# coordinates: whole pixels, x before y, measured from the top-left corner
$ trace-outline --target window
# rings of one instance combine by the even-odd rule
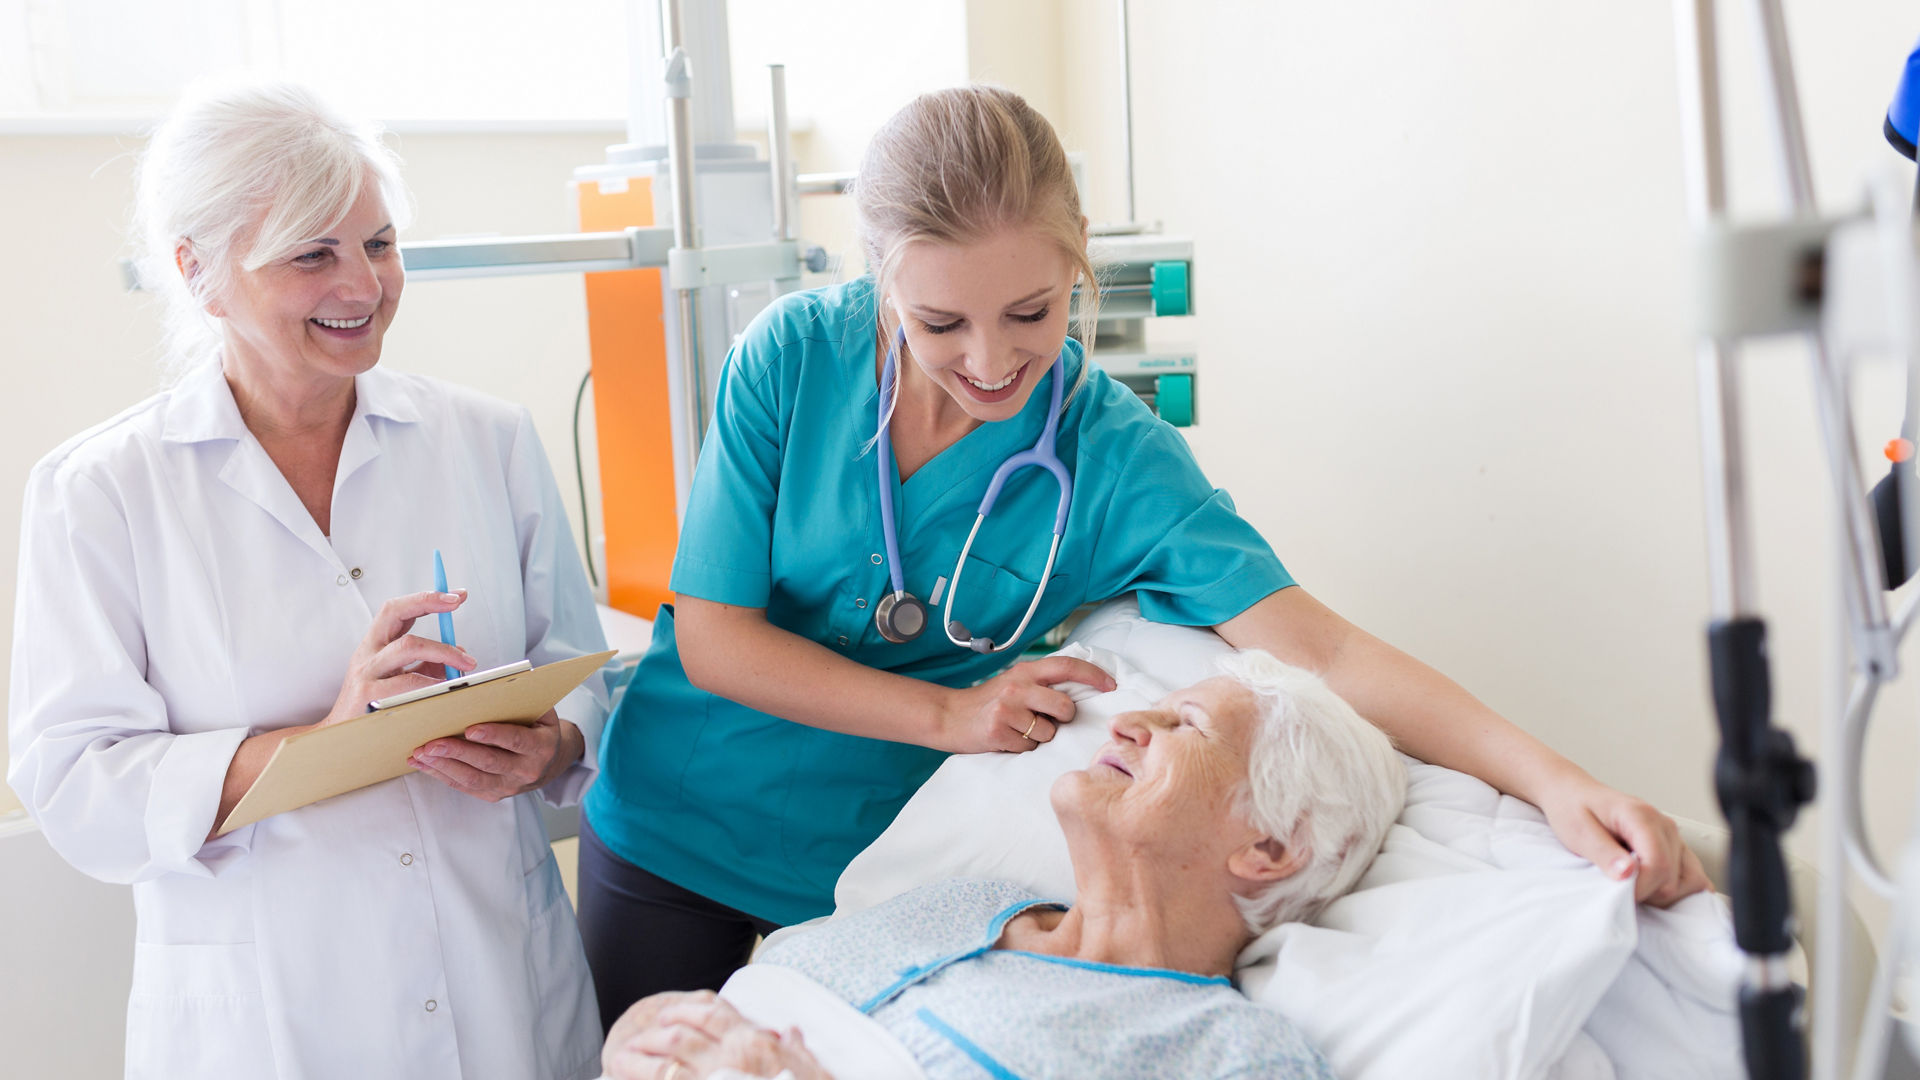
[[[0,118],[14,127],[54,130],[136,128],[165,111],[183,89],[202,76],[283,77],[310,84],[349,114],[375,116],[399,128],[619,128],[627,108],[627,0],[326,0],[0,0]]]

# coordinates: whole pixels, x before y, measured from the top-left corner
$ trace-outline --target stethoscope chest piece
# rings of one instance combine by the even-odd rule
[[[890,593],[880,600],[875,609],[875,625],[883,638],[892,643],[907,643],[917,638],[925,629],[928,622],[927,609],[924,603],[903,590]]]
[[[1066,351],[1064,347],[1051,366],[1050,404],[1041,434],[1031,449],[1010,456],[995,471],[955,565],[950,587],[943,578],[934,588],[933,601],[938,604],[945,586],[944,631],[953,644],[982,654],[997,653],[1012,647],[1021,639],[1039,607],[1055,565],[1071,504],[1072,480],[1055,449],[1062,404]],[[954,602],[972,546],[1009,476],[1028,466],[1040,467],[1056,478],[1059,493],[1048,556],[1031,602],[1012,636],[998,645],[991,637],[975,637],[953,615]],[[881,520],[891,592],[876,605],[874,618],[878,631],[888,643],[906,643],[918,637],[929,623],[927,605],[906,591],[901,566],[892,495],[894,459],[890,435],[888,404],[892,399],[897,354],[905,339],[904,329],[897,332],[883,363],[879,387],[875,451]]]

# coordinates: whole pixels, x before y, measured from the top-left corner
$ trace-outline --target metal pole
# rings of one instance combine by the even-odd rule
[[[1842,755],[1828,758],[1835,774],[1822,831],[1825,849],[1839,836],[1844,856],[1835,875],[1831,856],[1822,858],[1829,879],[1823,883],[1818,923],[1824,948],[1818,977],[1824,984],[1815,1005],[1814,1074],[1822,1080],[1838,1077],[1849,1054],[1848,1001],[1837,981],[1842,966],[1838,958],[1846,917],[1846,866],[1851,861],[1870,882],[1881,875],[1863,844],[1857,853],[1847,843],[1859,826],[1848,818],[1857,813],[1858,758],[1848,751],[1866,724],[1879,683],[1896,675],[1898,634],[1889,629],[1881,541],[1859,467],[1845,369],[1835,362],[1825,340],[1816,334],[1811,340],[1816,403],[1829,466],[1829,481],[1841,522],[1837,535],[1839,583],[1845,606],[1843,633],[1851,631],[1853,660],[1861,681],[1850,696],[1844,690],[1844,676],[1832,673],[1825,722],[1844,726],[1839,739],[1825,738],[1826,746],[1842,743]],[[1792,216],[1805,220],[1818,216],[1817,202],[1784,17],[1779,0],[1754,0],[1752,6],[1782,182]],[[1864,1017],[1863,1034],[1874,1028],[1885,1003],[1879,977]],[[1879,1075],[1880,1064],[1872,1060],[1871,1038],[1861,1039],[1867,1054],[1854,1062],[1855,1075]],[[1890,965],[1881,963],[1882,978]]]
[[[1722,745],[1715,763],[1715,790],[1731,831],[1728,864],[1737,942],[1747,959],[1739,998],[1745,1062],[1755,1080],[1797,1080],[1805,1074],[1804,1042],[1799,1019],[1801,998],[1789,975],[1791,904],[1780,838],[1813,786],[1810,767],[1794,752],[1790,737],[1770,724],[1770,676],[1764,623],[1755,616],[1737,389],[1730,342],[1704,338],[1697,349],[1713,609],[1708,638],[1712,691]],[[1696,230],[1720,225],[1726,211],[1713,0],[1675,0],[1676,27],[1689,205]]]
[[[1133,144],[1132,134],[1133,124],[1131,92],[1130,40],[1128,0],[1117,0],[1121,70],[1122,82],[1122,151],[1125,168],[1124,182],[1125,224],[1131,225],[1136,221]]]
[[[674,246],[679,249],[696,248],[692,111],[692,73],[683,40],[683,20],[679,0],[662,0],[662,12],[665,23],[664,45],[667,53],[666,94],[668,129],[668,167],[672,186]],[[704,379],[701,361],[694,288],[676,289],[682,385],[683,433],[686,475],[690,479],[697,458],[704,427]]]
[[[1751,549],[1739,414],[1738,373],[1728,361],[1733,351],[1731,342],[1705,338],[1698,345],[1696,361],[1702,441],[1712,616],[1720,620],[1750,616],[1755,612]],[[1718,223],[1725,215],[1726,193],[1713,0],[1675,0],[1687,193],[1690,216],[1697,229]]]
[[[1783,13],[1778,0],[1752,0],[1769,100],[1773,112],[1775,145],[1792,211],[1797,217],[1810,218],[1817,213],[1811,172],[1797,92],[1797,84],[1787,39]]]
[[[769,64],[769,88],[768,157],[772,179],[773,238],[778,241],[795,239],[795,223],[797,196],[792,158],[784,64]]]
[[[1856,662],[1878,677],[1891,678],[1895,661],[1887,628],[1884,573],[1876,528],[1859,468],[1844,375],[1835,364],[1823,338],[1811,338],[1817,408],[1828,459],[1829,472],[1844,528],[1844,555],[1852,571],[1845,576],[1844,587],[1856,639]],[[1780,0],[1753,0],[1754,23],[1758,32],[1778,161],[1791,212],[1799,219],[1813,219],[1818,211],[1791,56]]]

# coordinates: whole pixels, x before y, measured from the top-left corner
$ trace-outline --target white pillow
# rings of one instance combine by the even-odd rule
[[[1374,865],[1352,893],[1330,905],[1315,924],[1276,927],[1242,955],[1237,979],[1249,997],[1290,1017],[1345,1078],[1541,1077],[1573,1047],[1581,1027],[1633,950],[1636,926],[1630,885],[1611,881],[1557,843],[1538,811],[1464,775],[1410,760],[1409,802]],[[836,915],[870,906],[924,883],[958,876],[1012,880],[1044,895],[1073,899],[1071,863],[1047,794],[1055,777],[1088,764],[1114,716],[1211,675],[1214,658],[1229,648],[1212,631],[1151,623],[1129,596],[1105,605],[1079,626],[1065,651],[1107,668],[1121,685],[1111,694],[1070,686],[1079,713],[1051,742],[1030,753],[956,756],[942,765],[879,839],[851,863],[838,882]]]

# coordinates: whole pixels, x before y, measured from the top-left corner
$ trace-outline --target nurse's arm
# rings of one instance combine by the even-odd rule
[[[1646,803],[1613,790],[1503,717],[1438,671],[1355,626],[1296,586],[1275,592],[1215,629],[1232,646],[1264,649],[1285,662],[1317,672],[1360,713],[1386,732],[1402,751],[1422,760],[1474,775],[1502,791],[1540,806],[1562,843],[1619,879],[1638,870],[1638,898],[1665,904],[1704,886],[1705,880],[1671,820]]]
[[[694,686],[782,719],[852,735],[922,745],[951,752],[1028,751],[1051,738],[1054,726],[1073,717],[1074,702],[1054,684],[1075,681],[1110,691],[1114,685],[1110,675],[1085,661],[1059,656],[1017,665],[981,684],[959,690],[866,666],[768,622],[764,610],[702,600],[682,593],[676,598],[675,633],[684,672]]]

